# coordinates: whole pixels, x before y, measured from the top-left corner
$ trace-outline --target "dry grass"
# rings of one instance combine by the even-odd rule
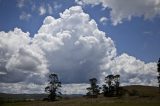
[[[23,102],[18,102],[8,103],[0,104],[0,106],[160,106],[160,93],[158,92],[158,88],[154,87],[139,86],[135,85],[137,86],[127,86],[123,88],[128,91],[130,93],[134,92],[132,91],[136,91],[137,94],[134,96],[124,95],[126,96],[120,97],[103,97],[102,95],[97,98],[93,98],[79,97],[66,99],[59,101],[52,102],[42,101]]]
[[[123,88],[129,91],[130,92],[134,92],[135,91],[139,94],[136,96],[141,96],[144,97],[142,96],[147,97],[151,97],[160,96],[159,89],[157,87],[149,86],[133,85],[131,86],[126,86]]]
[[[149,106],[151,105],[156,106],[160,106],[160,97],[142,97],[144,98],[140,97],[125,97],[119,98],[115,97],[109,98],[99,97],[101,98],[78,98],[65,100],[52,102],[42,101],[25,102],[9,103],[4,104],[1,106],[129,106],[127,105],[132,106]]]

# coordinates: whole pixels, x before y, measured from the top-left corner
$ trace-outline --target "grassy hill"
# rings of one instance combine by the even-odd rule
[[[127,93],[130,93],[132,97],[132,94],[134,96],[139,96],[144,97],[142,96],[147,97],[147,96],[150,97],[160,96],[159,88],[158,87],[148,86],[137,85],[133,85],[132,86],[128,86],[122,87],[129,92]],[[135,92],[135,95],[134,94]]]
[[[10,100],[13,96],[14,100],[21,98],[26,98],[24,99],[28,98],[26,97],[34,99],[34,101],[15,101],[1,104],[0,106],[127,106],[125,105],[134,106],[148,106],[152,105],[156,106],[160,106],[160,94],[157,87],[145,86],[134,85],[130,86],[126,86],[122,88],[126,91],[125,95],[124,95],[120,97],[104,97],[101,95],[97,98],[89,98],[78,95],[74,96],[75,95],[65,96],[62,100],[53,102],[49,102],[40,100],[41,99],[44,97],[48,96],[44,94],[25,94],[25,96],[22,95],[24,94],[0,94],[0,99],[3,95],[3,98],[10,98]]]

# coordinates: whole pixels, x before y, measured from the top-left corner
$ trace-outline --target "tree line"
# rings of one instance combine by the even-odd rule
[[[98,79],[94,78],[89,79],[90,85],[91,86],[87,88],[88,91],[86,95],[89,97],[97,97],[100,93],[100,89],[102,89],[102,94],[105,96],[119,96],[119,94],[120,86],[119,88],[120,82],[120,75],[111,75],[113,74],[106,76],[105,79],[105,84],[100,87],[97,85],[97,80]]]
[[[118,75],[112,75],[112,74],[105,77],[104,86],[103,84],[101,88],[97,83],[97,79],[95,78],[93,78],[89,79],[90,85],[91,86],[85,89],[88,91],[86,94],[87,97],[95,98],[99,96],[98,95],[102,94],[106,97],[118,96],[122,95],[123,89],[122,91],[122,87],[120,87],[120,75],[116,74]],[[61,98],[62,96],[61,92],[59,91],[58,91],[61,86],[61,82],[59,80],[58,75],[54,73],[55,74],[50,74],[49,77],[49,82],[47,87],[45,87],[45,92],[47,92],[49,94],[47,100],[54,101],[58,99],[56,98]],[[158,73],[159,73],[157,77],[159,86],[159,93],[160,91],[160,57],[159,60],[157,64],[157,69]],[[100,93],[100,90],[102,90],[102,93]]]

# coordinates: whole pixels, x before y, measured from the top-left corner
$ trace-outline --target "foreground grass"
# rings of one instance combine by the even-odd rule
[[[82,98],[75,98],[74,100],[74,98],[66,100],[57,101],[53,102],[41,101],[23,102],[7,103],[1,104],[1,106],[160,106],[160,100],[159,102],[160,98],[158,97],[147,97],[143,98],[139,97],[131,97],[115,98],[106,98],[102,97],[98,98],[84,98],[80,97]]]

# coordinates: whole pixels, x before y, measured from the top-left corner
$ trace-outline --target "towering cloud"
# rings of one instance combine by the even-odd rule
[[[139,17],[143,16],[145,20],[146,19],[151,19],[155,17],[160,15],[160,0],[75,0],[77,3],[82,5],[87,4],[97,5],[100,4],[105,8],[107,8],[111,9],[110,14],[111,20],[113,23],[113,25],[116,25],[123,22],[123,20],[128,19],[126,20],[131,20],[132,17]]]
[[[105,35],[105,33],[99,30],[95,21],[91,19],[90,18],[88,14],[84,13],[81,7],[77,6],[65,10],[64,12],[60,14],[60,18],[58,19],[54,19],[53,17],[49,16],[45,19],[41,28],[39,29],[38,34],[36,34],[34,38],[33,43],[38,45],[46,54],[46,57],[49,63],[49,68],[51,72],[55,72],[59,74],[62,78],[62,81],[68,83],[75,82],[73,83],[78,83],[87,82],[90,77],[99,77],[100,73],[100,71],[99,67],[102,63],[105,58],[106,62],[115,56],[116,56],[116,49],[113,42],[110,38]]]
[[[84,91],[84,87],[89,86],[83,83],[87,83],[89,78],[96,77],[102,81],[107,74],[116,73],[120,74],[122,79],[122,84],[141,84],[154,85],[154,82],[156,74],[156,68],[155,63],[151,63],[145,64],[144,62],[126,54],[123,54],[119,56],[116,56],[116,49],[113,40],[109,37],[103,32],[98,29],[96,22],[92,19],[90,19],[89,15],[83,12],[82,8],[79,6],[74,6],[60,13],[60,18],[56,19],[53,17],[49,16],[45,18],[43,24],[40,28],[37,34],[32,38],[29,37],[29,33],[25,33],[21,30],[17,28],[14,29],[14,31],[4,32],[0,32],[0,90],[4,92],[16,92],[20,90],[26,92],[35,92],[43,90],[38,88],[46,84],[47,80],[48,74],[54,72],[58,74],[62,83],[66,83],[65,84],[62,89],[65,93],[65,89],[69,93],[82,93]],[[71,83],[72,90],[68,89],[67,90],[64,88],[69,88]],[[82,89],[79,90],[77,89],[82,84]],[[15,90],[10,90],[11,87],[15,88]],[[80,84],[73,84],[78,83]]]

